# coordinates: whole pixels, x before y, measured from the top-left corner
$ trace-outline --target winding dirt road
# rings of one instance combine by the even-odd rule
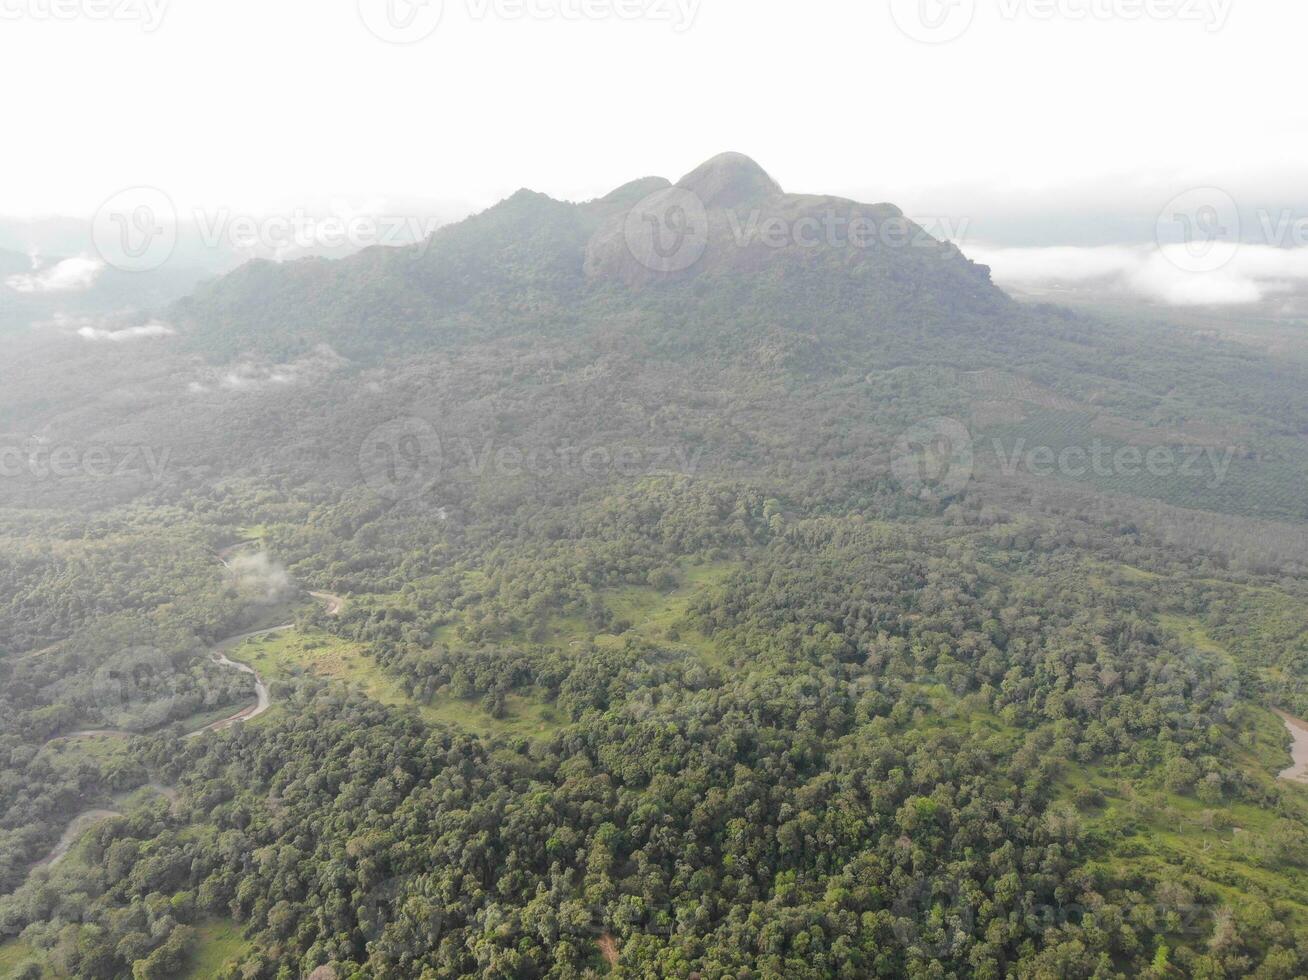
[[[276,626],[242,633],[221,640],[211,648],[214,663],[254,676],[256,688],[256,703],[227,717],[185,734],[184,738],[193,738],[209,731],[220,731],[263,714],[271,707],[269,691],[263,680],[254,669],[247,664],[230,659],[225,652],[238,646],[246,640],[293,629],[295,624],[287,623]],[[143,733],[114,729],[89,729],[58,734],[48,739],[42,747],[62,741],[93,737],[126,738]],[[327,615],[338,616],[345,604],[342,597],[327,592],[309,592],[311,596],[323,603]]]
[[[267,711],[271,705],[269,691],[262,679],[254,669],[248,665],[228,658],[224,651],[234,648],[246,640],[256,637],[268,635],[292,629],[295,624],[285,624],[278,626],[237,635],[221,642],[213,648],[213,659],[218,664],[254,676],[256,691],[256,703],[223,719],[186,734],[184,738],[190,739],[211,731],[220,731],[256,717]]]
[[[325,611],[328,616],[339,616],[344,606],[344,598],[330,593],[318,591],[312,591],[308,594],[323,603]]]
[[[77,815],[70,821],[60,839],[50,853],[36,863],[33,868],[56,866],[66,857],[75,842],[86,832],[103,820],[122,815],[120,811],[104,808],[91,808]],[[171,803],[177,801],[178,793],[175,788],[152,782],[143,787],[156,793]]]
[[[220,665],[254,676],[257,702],[229,716],[185,734],[182,738],[191,739],[212,731],[221,731],[259,716],[272,707],[269,691],[260,675],[249,665],[229,658],[225,653],[249,639],[294,629],[293,622],[273,627],[238,634],[220,641],[212,648],[213,660]],[[32,867],[55,867],[67,854],[78,838],[97,823],[122,813],[115,810],[96,808],[79,813],[69,823],[59,841],[49,854]],[[42,747],[68,740],[96,737],[127,738],[140,733],[111,729],[91,729],[64,733],[48,739]],[[326,592],[311,592],[310,595],[322,602],[328,615],[338,616],[345,602],[341,597]],[[176,790],[156,784],[148,784],[170,800],[176,800]]]
[[[94,737],[117,738],[130,738],[134,733],[125,730],[107,729],[95,729],[93,730],[80,730],[61,734],[52,737],[45,742],[42,747],[64,741]]]
[[[58,650],[67,640],[61,640],[30,653],[15,658],[15,662],[22,662],[48,655]]]
[[[72,818],[59,841],[47,856],[36,863],[33,868],[56,866],[65,858],[73,845],[84,833],[103,820],[122,815],[119,811],[99,808],[85,811]]]
[[[1279,773],[1279,778],[1297,783],[1308,784],[1308,723],[1285,712],[1278,709],[1273,709],[1282,720],[1294,739],[1291,749],[1292,765]]]

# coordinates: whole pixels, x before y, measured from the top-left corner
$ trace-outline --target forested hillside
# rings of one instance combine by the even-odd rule
[[[16,339],[0,369],[0,494],[0,969],[21,977],[426,978],[1300,977],[1308,974],[1308,784],[1289,778],[1290,735],[1275,711],[1308,717],[1307,361],[1206,335],[1011,301],[958,248],[930,237],[892,206],[786,193],[753,161],[728,153],[674,183],[650,177],[579,205],[524,191],[414,247],[369,249],[349,259],[250,264],[157,314],[176,334],[101,346],[63,335]],[[672,200],[704,235],[689,264],[633,244],[632,221]]]

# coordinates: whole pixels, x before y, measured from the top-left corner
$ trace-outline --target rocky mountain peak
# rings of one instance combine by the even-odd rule
[[[734,208],[760,204],[781,195],[782,190],[778,183],[752,158],[738,152],[726,152],[713,157],[693,170],[678,181],[676,186],[694,192],[708,208]]]

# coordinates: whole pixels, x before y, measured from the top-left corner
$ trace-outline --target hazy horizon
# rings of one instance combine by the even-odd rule
[[[223,207],[258,215],[336,199],[459,216],[485,208],[523,186],[566,200],[584,200],[643,174],[676,177],[723,149],[751,154],[789,190],[895,202],[908,211],[970,217],[988,239],[1009,244],[1108,244],[1140,240],[1165,202],[1190,187],[1218,186],[1247,209],[1308,206],[1299,176],[1308,157],[1308,112],[1297,98],[1298,42],[1308,28],[1308,12],[1199,0],[1132,5],[1130,0],[1009,0],[938,5],[944,26],[967,13],[956,29],[920,42],[904,1],[859,8],[734,0],[433,0],[414,6],[415,18],[438,18],[408,43],[387,43],[376,26],[378,0],[324,7],[299,0],[271,8],[245,0],[205,7],[173,5],[165,0],[104,0],[114,16],[53,15],[46,0],[13,0],[4,7],[0,71],[22,98],[11,100],[9,129],[41,149],[6,161],[0,215],[89,217],[124,187],[158,187],[184,212]],[[838,92],[864,91],[864,111],[851,114]],[[1243,73],[1259,78],[1257,97],[1229,81]],[[49,71],[60,63],[80,66],[77,75]]]

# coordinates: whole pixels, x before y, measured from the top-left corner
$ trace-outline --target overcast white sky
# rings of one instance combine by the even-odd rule
[[[1201,181],[1260,196],[1295,193],[1308,163],[1308,107],[1303,98],[1303,40],[1308,34],[1308,4],[1271,0],[1156,0],[1155,16],[1127,17],[1146,0],[979,0],[970,29],[949,43],[921,44],[898,30],[888,0],[634,0],[654,15],[640,20],[540,18],[530,11],[608,10],[633,0],[529,0],[522,14],[507,0],[445,0],[442,21],[424,41],[403,46],[382,42],[366,28],[355,0],[0,0],[0,69],[7,103],[0,214],[89,214],[119,188],[140,183],[164,188],[180,206],[271,207],[313,196],[438,200],[485,206],[523,184],[563,198],[588,198],[641,173],[677,176],[719,150],[735,148],[753,155],[789,189],[825,191],[955,211],[975,202],[1050,200],[1139,203]],[[161,21],[96,19],[99,3],[127,17],[164,2]],[[676,3],[691,5],[693,18],[685,24]],[[923,0],[928,16],[942,0]],[[61,4],[81,14],[64,20]]]

